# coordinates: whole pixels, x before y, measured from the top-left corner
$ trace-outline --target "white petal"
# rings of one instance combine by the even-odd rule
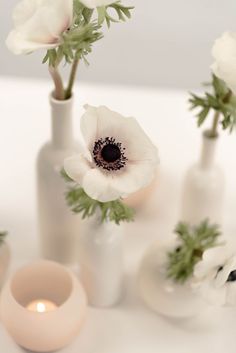
[[[79,184],[82,185],[82,182],[85,175],[91,168],[89,161],[85,159],[83,155],[81,153],[80,155],[76,155],[66,159],[64,162],[64,168],[66,172],[69,176],[71,178]]]
[[[138,161],[149,161],[157,165],[159,162],[158,153],[157,149],[139,124],[136,119],[132,118],[126,118],[122,125],[120,125],[120,129],[118,131],[118,135],[120,135],[126,147],[127,151],[127,156],[129,160],[133,162]]]
[[[157,149],[134,118],[128,118],[124,117],[118,113],[111,110],[104,106],[101,106],[97,108],[89,106],[81,121],[81,127],[84,138],[90,149],[91,149],[95,140],[100,138],[111,137],[115,138],[116,142],[121,142],[123,147],[126,149],[126,156],[130,162],[143,161],[147,161],[157,165],[159,161]]]
[[[97,126],[98,120],[97,109],[94,107],[87,105],[85,107],[86,111],[81,118],[81,120],[80,125],[82,134],[86,144],[90,150],[91,149],[92,149],[96,140],[98,139],[97,132]]]
[[[37,9],[39,4],[38,5],[38,0],[22,0],[24,1],[20,1],[15,7],[13,11],[13,15],[12,16],[15,27],[18,27],[24,24],[27,20],[31,18]]]
[[[231,282],[226,284],[227,291],[226,292],[226,304],[230,306],[236,306],[236,282]]]
[[[212,71],[220,78],[225,81],[229,88],[236,92],[236,77],[235,79],[236,73],[236,33],[230,32],[225,32],[221,37],[216,40],[213,46],[212,51],[212,55],[215,61],[211,67]]]
[[[111,177],[107,176],[101,172],[97,169],[94,168],[87,172],[83,179],[82,184],[82,186],[87,194],[92,198],[101,202],[107,202],[119,199],[123,195],[117,190],[113,187],[113,185]]]
[[[93,9],[97,7],[106,6],[111,4],[117,1],[118,0],[80,0],[82,4],[88,8],[89,8]]]
[[[194,275],[195,277],[200,279],[212,274],[212,272],[216,274],[217,274],[219,268],[224,266],[227,261],[232,255],[229,248],[226,246],[219,246],[209,249],[204,252],[202,260],[200,262],[196,264],[194,271]]]
[[[208,287],[208,291],[205,292],[205,298],[209,304],[221,306],[225,305],[226,301],[226,287],[224,286],[220,288],[216,289],[214,287],[210,286]]]
[[[215,280],[215,286],[219,288],[220,287],[224,285],[227,281],[230,274],[230,273],[236,269],[236,258],[234,257],[232,257],[225,263],[222,270],[218,272],[218,273]]]
[[[145,163],[128,164],[124,171],[121,170],[117,176],[114,175],[112,182],[113,186],[122,193],[128,195],[137,191],[147,186],[153,179],[156,173],[156,165],[151,163]]]

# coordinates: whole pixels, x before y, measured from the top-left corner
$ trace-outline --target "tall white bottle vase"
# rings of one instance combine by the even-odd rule
[[[83,220],[82,227],[79,237],[79,263],[81,280],[86,290],[90,306],[91,305],[97,307],[110,307],[118,303],[122,297],[123,291],[123,227],[110,222],[101,223],[100,218],[96,216],[89,219]]]
[[[222,220],[222,216],[224,193],[225,183],[224,174],[221,168],[216,164],[215,159],[216,148],[218,141],[218,137],[214,138],[210,137],[207,131],[203,135],[203,143],[201,157],[199,162],[191,167],[188,171],[184,183],[182,205],[182,220],[190,223],[191,224],[197,224],[205,219],[209,219],[211,222],[220,223]]]
[[[78,236],[80,229],[80,217],[73,214],[66,204],[65,198],[66,184],[60,174],[63,165],[64,159],[76,153],[79,149],[79,145],[75,142],[73,134],[73,125],[72,116],[73,98],[63,101],[55,100],[52,96],[50,97],[52,130],[51,140],[41,147],[37,160],[37,184],[38,206],[39,229],[42,254],[44,258],[56,261],[66,265],[72,265],[77,262],[78,242]]]

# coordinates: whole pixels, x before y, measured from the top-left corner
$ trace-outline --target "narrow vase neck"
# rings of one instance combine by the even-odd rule
[[[218,137],[212,138],[208,136],[207,132],[206,131],[203,135],[202,151],[201,155],[200,164],[202,168],[207,169],[214,165],[215,160],[216,144],[217,146]]]
[[[73,98],[63,101],[59,101],[50,96],[51,113],[52,135],[52,143],[55,148],[62,149],[70,148],[74,146],[73,125],[72,113],[73,103]]]

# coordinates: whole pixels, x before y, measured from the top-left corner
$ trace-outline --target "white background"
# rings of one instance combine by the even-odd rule
[[[81,65],[79,73],[80,79],[87,81],[95,81],[113,83],[121,83],[189,88],[196,87],[203,81],[208,79],[211,60],[210,52],[213,41],[225,30],[231,30],[236,31],[236,4],[235,0],[124,0],[123,3],[134,4],[136,8],[132,20],[126,24],[114,25],[106,37],[97,44],[89,58],[91,64],[89,69]],[[38,52],[27,57],[16,57],[7,51],[4,42],[8,32],[11,28],[11,10],[18,0],[0,0],[0,75],[20,75],[26,77],[47,76],[47,68],[40,63],[45,52]]]

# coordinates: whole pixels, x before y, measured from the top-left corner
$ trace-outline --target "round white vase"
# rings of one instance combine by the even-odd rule
[[[201,158],[199,162],[191,167],[188,171],[185,178],[183,190],[182,209],[181,219],[191,224],[197,224],[205,219],[209,219],[212,223],[220,223],[222,219],[222,213],[225,183],[223,170],[215,163],[215,154],[218,137],[214,138],[210,137],[207,131],[203,135],[203,142]]]
[[[174,247],[169,245],[164,245],[160,246],[159,243],[152,245],[143,258],[138,276],[138,285],[141,296],[148,307],[152,310],[162,315],[174,318],[189,318],[198,314],[207,307],[206,304],[195,290],[191,288],[190,284],[186,282],[185,284],[181,285],[174,282],[166,277],[166,273],[167,253]]]
[[[96,307],[110,307],[116,304],[121,300],[123,292],[123,227],[110,222],[101,223],[100,217],[95,216],[83,221],[82,228],[79,237],[79,263],[81,280],[87,293],[89,304]]]
[[[42,254],[44,258],[62,263],[66,265],[72,265],[77,262],[78,240],[78,235],[80,224],[80,217],[73,214],[66,203],[65,196],[65,192],[67,186],[60,173],[65,159],[66,158],[76,153],[79,149],[78,143],[75,142],[73,134],[72,109],[73,105],[73,98],[63,101],[59,101],[50,96],[52,131],[51,140],[42,147],[37,158],[37,183],[38,205],[39,229]]]
[[[9,268],[10,262],[10,248],[8,244],[5,241],[0,244],[0,289],[4,283]]]

